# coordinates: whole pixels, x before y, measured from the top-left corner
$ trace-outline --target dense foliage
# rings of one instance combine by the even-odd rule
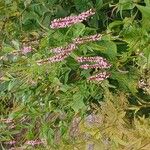
[[[1,148],[5,150],[14,147],[17,149],[71,149],[103,150],[107,149],[118,150],[148,150],[150,147],[150,0],[41,0],[0,0],[0,62],[0,111],[1,117],[0,134]],[[53,56],[51,49],[71,43],[73,39],[96,34],[102,34],[102,39],[98,41],[90,42],[81,45],[64,60],[60,62],[38,65],[37,60],[46,59]],[[87,57],[94,56],[100,56],[107,59],[111,65],[111,68],[106,70],[111,74],[109,78],[101,82],[90,82],[86,79],[101,69],[82,69],[76,59],[77,56],[83,56]],[[50,28],[50,24],[53,19],[76,15],[93,8],[96,14],[81,23],[78,23],[66,28],[54,29]]]

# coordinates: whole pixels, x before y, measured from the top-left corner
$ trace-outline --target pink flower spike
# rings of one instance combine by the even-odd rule
[[[70,55],[70,53],[61,53],[57,55],[46,59],[42,59],[37,61],[37,64],[40,65],[44,64],[49,63],[59,62],[62,61]]]
[[[110,68],[111,65],[106,62],[100,62],[102,63],[92,64],[94,65],[85,64],[80,66],[80,68],[86,69],[99,68],[103,69],[104,68]]]
[[[88,80],[93,81],[102,81],[106,79],[110,76],[110,74],[106,72],[102,72],[100,73],[95,75],[88,78]]]
[[[32,51],[32,50],[31,46],[24,46],[22,49],[22,53],[25,54],[26,54]]]
[[[13,121],[13,119],[8,118],[6,119],[2,119],[2,122],[6,123],[6,124],[14,122]]]
[[[27,141],[26,144],[29,145],[33,145],[31,146],[43,144],[44,142],[40,140],[29,140],[31,141]]]
[[[84,20],[89,17],[95,14],[95,11],[92,9],[87,10],[89,11],[83,12],[77,16],[81,19]]]
[[[82,13],[77,16],[69,16],[64,18],[54,19],[51,23],[50,27],[54,29],[55,28],[60,28],[69,27],[77,23],[83,22],[82,21],[87,19],[89,17],[95,14],[95,11],[91,9],[87,11]]]
[[[77,57],[76,59],[77,61],[82,63],[83,62],[93,62],[98,63],[102,61],[105,61],[103,62],[107,61],[105,58],[98,56],[94,57]]]
[[[94,34],[96,35],[87,36],[80,38],[76,38],[73,40],[75,44],[83,44],[87,42],[96,41],[101,40],[102,36],[101,34]]]
[[[8,141],[4,143],[6,144],[12,145],[16,144],[16,141],[12,140],[14,141]]]
[[[68,45],[63,47],[63,46],[51,49],[51,51],[57,54],[58,53],[62,53],[63,51],[63,53],[66,52],[66,53],[69,52],[70,52],[76,49],[76,45],[72,43]]]

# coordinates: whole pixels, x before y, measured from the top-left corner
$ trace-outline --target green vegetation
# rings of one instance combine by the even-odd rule
[[[0,101],[0,145],[1,149],[5,150],[14,148],[16,150],[28,149],[47,150],[59,149],[74,150],[138,150],[150,150],[150,0],[0,0]],[[91,57],[92,56],[100,56],[106,58],[112,67],[106,70],[110,73],[110,77],[101,82],[90,82],[86,79],[102,69],[82,69],[76,59],[77,56]],[[72,42],[73,39],[96,34],[102,34],[102,39],[98,41],[88,42],[78,46],[67,58],[62,61],[53,63],[37,64],[38,60],[50,58],[54,55],[51,50],[53,48],[66,45]],[[65,28],[55,29],[49,28],[52,20],[77,15],[90,9],[95,9],[95,14],[84,21]]]

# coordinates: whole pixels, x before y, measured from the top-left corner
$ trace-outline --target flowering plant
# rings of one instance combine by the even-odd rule
[[[50,63],[62,61],[68,56],[69,56],[72,51],[76,49],[77,49],[77,45],[83,44],[89,42],[101,40],[101,36],[100,34],[97,34],[88,36],[84,37],[78,38],[73,39],[73,42],[68,45],[64,47],[59,47],[51,49],[52,52],[56,53],[56,55],[50,58],[44,60],[40,60],[36,62],[40,65],[48,62]],[[77,23],[79,23],[91,16],[95,14],[95,11],[91,9],[87,10],[89,11],[83,12],[77,16],[71,16],[63,18],[58,19],[54,19],[51,23],[50,27],[55,29],[61,28],[68,27]],[[84,69],[97,68],[108,68],[111,66],[104,58],[100,57],[96,56],[98,57],[83,57],[77,58],[77,61],[80,62],[97,62],[97,64],[91,65],[85,64],[80,66],[82,67],[79,67]],[[102,81],[103,80],[109,77],[108,73],[104,72],[103,72],[93,76],[89,77],[88,80]]]
[[[150,54],[149,17],[150,3],[146,0],[118,0],[120,1],[110,0],[105,1],[99,0],[44,0],[40,1],[30,0],[20,0],[14,1],[8,0],[1,2],[0,27],[1,38],[0,43],[0,121],[1,125],[0,140],[1,144],[0,149],[16,150],[23,149],[65,149],[69,150],[76,149],[85,149],[89,150],[100,149],[149,149],[150,146],[149,141],[150,129],[149,124],[150,74]]]

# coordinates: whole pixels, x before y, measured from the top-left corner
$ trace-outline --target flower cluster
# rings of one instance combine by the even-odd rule
[[[30,52],[32,51],[32,47],[30,46],[24,46],[19,50],[15,50],[11,52],[7,53],[7,54],[0,57],[0,60],[7,60],[7,55],[11,55],[16,56],[21,55],[25,55]]]
[[[104,60],[105,62],[106,59],[102,57],[98,56],[94,56],[96,57],[77,57],[76,59],[77,61],[82,63],[83,62],[93,62],[97,63],[101,61],[102,60]]]
[[[55,19],[52,21],[50,27],[54,29],[55,28],[62,28],[71,26],[77,23],[79,23],[85,20],[89,17],[95,14],[95,11],[92,9],[87,10],[89,11],[83,12],[77,16],[71,16],[63,18]]]
[[[84,62],[89,62],[93,63],[93,62],[96,64],[89,64],[91,65],[87,64],[81,65],[80,67],[84,69],[98,68],[102,68],[100,69],[105,68],[110,68],[111,66],[112,65],[108,63],[106,59],[102,57],[97,56],[95,57],[77,57],[77,61],[81,63]]]
[[[4,142],[5,144],[12,145],[16,144],[16,141],[12,140],[14,141],[10,141]]]
[[[78,44],[82,44],[87,42],[96,41],[101,39],[101,35],[99,34],[94,34],[94,35],[82,37],[83,38],[75,38],[72,43],[71,43],[66,46],[62,46],[51,49],[52,52],[56,54],[55,56],[46,59],[38,60],[37,63],[39,65],[41,65],[47,63],[59,62],[63,60],[70,55],[71,52],[76,49]],[[87,19],[89,17],[95,14],[95,11],[93,9],[89,9],[88,11],[83,12],[77,16],[71,16],[63,18],[58,19],[54,19],[51,23],[50,27],[53,28],[61,28],[68,27],[76,23],[82,22],[82,21]],[[102,68],[100,63],[96,65],[92,67],[93,66],[84,66],[87,68],[93,67],[98,68]],[[109,66],[105,65],[107,64],[103,64],[103,65],[105,68]],[[24,48],[25,53],[28,49]],[[85,67],[83,66],[82,66],[83,68]],[[103,63],[105,62],[100,62]]]
[[[142,80],[139,80],[138,85],[139,88],[144,89],[147,85],[146,81],[144,79],[140,79]]]
[[[48,63],[58,62],[63,60],[70,55],[71,52],[77,48],[77,45],[86,43],[87,42],[91,42],[101,40],[102,36],[101,34],[95,34],[89,36],[81,37],[73,39],[73,42],[69,44],[66,46],[62,46],[51,49],[52,52],[56,54],[55,56],[37,61],[38,66],[39,65],[44,64],[50,62]],[[68,27],[77,23],[81,22],[85,20],[89,17],[95,14],[95,12],[93,9],[89,9],[88,11],[83,12],[77,16],[71,16],[63,18],[58,19],[54,19],[51,23],[50,27],[54,29]],[[112,67],[110,66],[112,65],[108,63],[106,59],[102,57],[97,56],[95,57],[77,57],[77,61],[80,63],[82,63],[87,62],[92,64],[83,64],[79,67],[85,69],[92,69],[90,68],[98,69],[96,68],[104,69]],[[105,71],[90,77],[89,76],[88,80],[93,81],[93,80],[97,81],[101,81],[109,77],[109,73],[108,73]]]
[[[43,144],[47,143],[45,142],[47,141],[43,139],[39,140],[41,139],[37,140],[30,140],[25,142],[26,145],[30,145],[33,146]],[[15,145],[17,144],[17,141],[13,140],[12,141],[8,141],[4,142],[4,144],[8,145],[12,145],[10,146]],[[13,149],[13,148],[14,147],[10,148]]]
[[[96,35],[87,36],[80,38],[76,38],[73,40],[75,44],[82,44],[88,42],[101,40],[102,36],[101,34],[94,34]]]
[[[48,63],[51,63],[63,61],[64,59],[70,55],[70,52],[66,53],[61,53],[52,57],[46,59],[42,59],[37,61],[37,64],[40,65]]]
[[[74,138],[78,136],[80,132],[79,124],[81,121],[81,117],[74,117],[71,123],[70,129],[69,133],[70,137],[74,137]]]
[[[62,46],[51,49],[52,52],[56,54],[57,55],[50,58],[43,60],[41,60],[37,61],[38,66],[39,65],[44,64],[50,62],[48,63],[58,62],[63,60],[68,56],[69,56],[71,52],[77,48],[77,44],[82,44],[86,42],[94,41],[99,40],[101,39],[101,35],[100,34],[96,34],[94,35],[88,36],[81,38],[77,38],[73,40],[73,43],[71,43],[66,46]],[[85,58],[88,62],[98,62],[99,64],[98,63],[99,69],[100,67],[101,69],[100,64],[104,64],[102,65],[105,66],[105,68],[109,66],[106,62],[106,60],[104,58],[100,57],[94,57],[96,58],[88,57],[90,58]],[[79,63],[80,62],[84,61],[84,58],[84,57],[82,58],[78,58]],[[95,65],[95,68],[97,68],[97,67]]]
[[[37,145],[44,144],[44,141],[42,140],[29,140],[31,141],[27,141],[26,144],[29,145],[33,145],[31,146]]]
[[[150,93],[150,85],[148,79],[142,78],[138,81],[138,87],[144,91],[144,93]]]
[[[77,61],[81,63],[87,62],[94,63],[96,64],[84,64],[79,67],[85,69],[90,69],[94,68],[96,69],[98,68],[103,69],[110,68],[111,66],[111,64],[107,62],[107,61],[106,59],[102,57],[97,56],[95,57],[77,57]],[[106,72],[102,72],[100,73],[95,75],[88,78],[88,80],[93,81],[93,80],[98,81],[102,81],[110,76],[110,74]]]
[[[91,65],[87,64],[81,65],[80,68],[85,69],[90,69],[95,68],[95,69],[99,68],[103,69],[104,68],[110,68],[111,65],[107,63],[103,62],[105,63],[102,62],[100,63]]]
[[[68,53],[76,49],[76,45],[73,43],[68,44],[67,46],[63,47],[63,46],[51,49],[52,52],[57,54],[58,53]]]
[[[102,81],[106,79],[111,75],[105,71],[100,73],[99,73],[95,75],[89,77],[88,80],[91,81]]]
[[[88,115],[85,119],[85,125],[91,127],[89,126],[97,125],[95,124],[99,125],[103,123],[103,117],[99,115],[93,114]]]
[[[21,50],[22,54],[26,54],[32,51],[32,50],[31,46],[24,46]]]
[[[7,119],[1,119],[1,122],[7,123],[6,124],[14,122],[13,121],[13,119],[9,118],[5,118]]]
[[[1,119],[0,121],[6,124],[8,128],[8,129],[12,129],[16,127],[14,122],[13,119],[9,118],[5,118],[7,119]]]

